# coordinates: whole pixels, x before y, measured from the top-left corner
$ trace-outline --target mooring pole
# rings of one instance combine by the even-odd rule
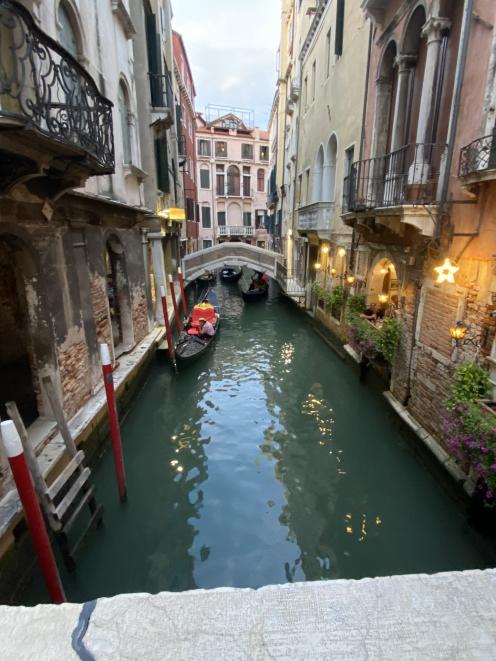
[[[186,317],[188,316],[184,284],[184,280],[182,272],[182,270],[179,266],[178,270],[178,274],[180,286],[181,296],[182,305],[184,316]]]
[[[181,326],[180,325],[178,308],[176,298],[174,284],[172,276],[170,273],[168,277],[169,281],[169,285],[173,304],[174,311],[175,323],[178,334],[180,334],[181,330]]]
[[[116,475],[119,495],[121,502],[127,501],[127,493],[122,445],[113,379],[113,372],[108,344],[102,343],[100,346],[100,354],[101,358],[104,383],[106,394],[109,423]]]
[[[172,363],[174,363],[174,352],[171,329],[168,311],[168,306],[166,296],[165,288],[161,285],[160,290],[163,312],[166,331],[166,336],[168,347],[168,351],[169,357]]]
[[[12,420],[7,420],[0,423],[3,444],[13,475],[24,511],[27,523],[45,582],[51,598],[54,603],[59,604],[66,601],[65,595],[48,534],[35,489],[32,477],[28,467],[20,437]]]

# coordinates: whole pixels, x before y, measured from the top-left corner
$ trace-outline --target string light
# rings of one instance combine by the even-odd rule
[[[343,258],[346,254],[346,249],[344,247],[340,247],[337,253],[339,257]]]

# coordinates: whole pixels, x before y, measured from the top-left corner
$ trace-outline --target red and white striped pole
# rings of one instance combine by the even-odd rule
[[[165,287],[161,286],[160,290],[163,312],[166,331],[166,335],[168,347],[168,351],[171,362],[174,362],[174,353],[171,328],[168,311],[168,306],[166,296]]]
[[[104,382],[106,394],[109,423],[116,475],[119,495],[121,502],[127,501],[127,493],[122,445],[113,379],[113,373],[112,366],[108,344],[102,343],[100,346],[100,352]]]
[[[178,333],[181,334],[181,327],[179,319],[179,315],[174,286],[172,275],[168,276],[170,290],[173,304],[175,321],[176,328]]]
[[[178,270],[178,274],[180,286],[181,296],[182,305],[184,316],[187,317],[188,315],[186,301],[184,284],[184,280],[182,272],[182,270],[179,266]]]
[[[32,477],[27,464],[20,438],[13,420],[7,420],[0,423],[3,444],[13,475],[24,511],[27,523],[45,582],[51,598],[54,603],[59,604],[66,601],[65,595],[43,516],[34,486]]]

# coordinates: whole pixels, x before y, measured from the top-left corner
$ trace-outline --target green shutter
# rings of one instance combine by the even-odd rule
[[[342,55],[343,49],[344,22],[345,0],[337,0],[336,13],[336,19],[335,42],[335,54],[339,56]]]
[[[167,195],[170,191],[170,188],[168,170],[168,165],[167,142],[166,137],[154,139],[156,165],[157,181],[157,188]]]

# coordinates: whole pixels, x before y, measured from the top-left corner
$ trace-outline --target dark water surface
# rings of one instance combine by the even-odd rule
[[[236,287],[218,287],[223,312],[220,333],[210,354],[175,377],[164,360],[157,361],[123,425],[123,439],[130,501],[123,507],[118,504],[111,453],[107,452],[95,471],[98,498],[105,506],[105,528],[92,534],[79,557],[77,573],[63,576],[69,600],[80,601],[123,592],[174,590],[223,586],[256,587],[272,583],[481,568],[494,564],[488,548],[466,524],[463,511],[429,470],[414,455],[412,441],[377,390],[359,383],[356,369],[339,359],[316,334],[309,323],[287,301],[275,299],[245,307]],[[26,604],[46,599],[43,587],[37,578],[20,599]]]

